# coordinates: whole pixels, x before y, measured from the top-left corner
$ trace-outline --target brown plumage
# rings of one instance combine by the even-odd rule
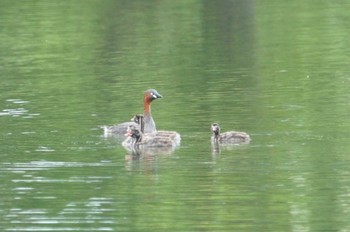
[[[170,138],[170,137],[158,135],[158,133],[148,133],[144,134],[136,127],[132,125],[130,125],[127,130],[126,136],[128,136],[124,141],[122,144],[124,147],[129,148],[139,149],[153,147],[175,147],[176,145],[175,141]]]
[[[181,138],[180,134],[175,131],[170,131],[158,130],[152,134],[154,134],[154,136],[161,137],[166,137],[170,139],[174,142],[176,146],[180,145]],[[147,132],[144,132],[144,123],[145,125],[144,118],[145,118],[143,115],[137,114],[131,120],[139,125],[141,132],[147,134]]]
[[[246,132],[230,131],[222,133],[220,133],[220,127],[218,123],[213,123],[211,126],[211,130],[213,133],[211,140],[213,144],[240,144],[249,143],[251,139],[250,138],[250,137]]]

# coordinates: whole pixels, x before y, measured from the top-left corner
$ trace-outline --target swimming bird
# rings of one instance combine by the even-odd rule
[[[246,132],[230,131],[222,133],[220,133],[220,127],[218,123],[213,123],[211,126],[211,130],[213,133],[212,138],[211,136],[211,141],[213,145],[222,144],[246,144],[250,142],[251,140],[250,136]]]
[[[156,129],[156,125],[152,116],[151,111],[151,105],[153,101],[157,99],[162,98],[162,95],[158,93],[155,89],[148,89],[144,94],[143,100],[144,112],[143,111],[144,119],[144,129],[145,133],[152,133],[157,131]],[[111,126],[102,126],[102,127],[104,131],[104,135],[105,137],[116,136],[120,136],[118,137],[124,136],[129,125],[139,126],[137,125],[139,124],[129,121],[131,122],[126,122]]]
[[[173,148],[177,146],[174,140],[167,136],[162,136],[157,133],[147,133],[145,134],[140,131],[137,127],[133,125],[129,125],[126,134],[124,134],[128,137],[123,141],[122,145],[128,149],[128,150],[139,149],[154,147],[169,147]]]
[[[171,131],[159,130],[155,131],[157,132],[153,132],[154,135],[152,136],[164,137],[168,138],[172,140],[176,146],[179,146],[181,141],[181,137],[179,133],[175,131]],[[136,115],[132,117],[131,121],[132,121],[138,124],[140,129],[141,133],[147,133],[144,129],[145,122],[145,118],[144,116],[140,114],[136,114]]]

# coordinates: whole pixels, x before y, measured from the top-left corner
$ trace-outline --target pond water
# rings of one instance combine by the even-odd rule
[[[1,125],[0,170],[0,231],[285,231],[350,231],[350,226],[350,124],[348,119],[350,112],[350,83],[349,4],[341,1],[259,1],[243,0],[205,1],[191,0],[165,1],[32,1],[1,1],[0,6],[0,61],[0,121]],[[99,126],[128,121],[132,115],[142,112],[142,94],[149,88],[156,89],[165,97],[153,103],[152,110],[158,129],[178,131],[182,137],[181,146],[172,153],[145,153],[140,158],[131,157],[116,139],[105,139]],[[232,130],[247,131],[252,137],[252,143],[213,151],[210,144],[210,126],[211,122],[219,122],[223,131]]]

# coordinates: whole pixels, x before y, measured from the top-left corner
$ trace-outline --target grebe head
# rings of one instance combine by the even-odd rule
[[[211,130],[215,135],[219,135],[220,133],[220,127],[218,123],[213,123],[211,126]]]
[[[144,116],[141,114],[138,114],[134,115],[131,119],[131,121],[136,123],[140,125],[141,125],[142,121]]]
[[[144,95],[144,99],[150,101],[150,102],[159,98],[162,98],[162,95],[158,93],[155,89],[150,89],[146,91]]]
[[[127,131],[127,136],[128,136],[135,139],[136,141],[136,142],[141,138],[141,134],[139,130],[133,125],[129,125]]]

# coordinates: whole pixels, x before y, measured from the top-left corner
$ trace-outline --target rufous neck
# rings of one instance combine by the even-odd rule
[[[146,94],[144,97],[144,115],[151,114],[151,100],[149,100],[149,99]]]

